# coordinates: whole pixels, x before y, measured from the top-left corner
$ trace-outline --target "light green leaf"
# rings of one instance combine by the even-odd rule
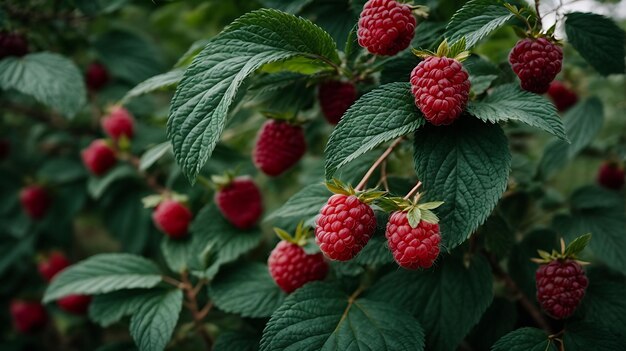
[[[305,222],[316,216],[321,208],[327,201],[331,194],[324,184],[321,183],[317,184],[311,184],[305,187],[294,195],[278,209],[268,215],[265,219],[266,222],[274,219],[283,219],[288,218],[297,221],[304,220]]]
[[[481,40],[506,23],[513,18],[513,14],[507,9],[503,5],[500,1],[494,0],[473,0],[468,2],[460,9],[453,16],[446,28],[446,36],[450,42],[454,42],[463,37],[466,38],[468,50]]]
[[[183,296],[182,290],[170,290],[144,301],[139,309],[132,315],[130,326],[130,332],[140,351],[160,351],[165,349],[165,347],[170,340],[177,323],[182,306]]]
[[[566,249],[565,252],[566,255],[576,255],[584,250],[585,248],[589,243],[592,237],[593,236],[589,233],[583,235],[578,237],[568,244]]]
[[[527,327],[528,328],[521,328],[509,333],[503,337],[492,347],[491,351],[557,351],[557,347],[548,337],[545,331],[539,329]]]
[[[163,294],[162,289],[154,289],[150,290],[144,289],[133,289],[131,290],[121,290],[106,294],[95,296],[89,306],[89,318],[103,327],[107,327],[117,322],[124,317],[133,314],[141,305],[144,301]]]
[[[154,164],[162,157],[169,152],[171,152],[171,143],[169,141],[156,145],[149,149],[141,156],[140,161],[139,170],[144,171],[151,167]]]
[[[182,69],[176,69],[171,71],[154,76],[142,82],[126,93],[126,94],[122,100],[123,103],[128,101],[135,97],[156,91],[162,90],[166,90],[173,87],[179,83],[183,76],[184,70]]]

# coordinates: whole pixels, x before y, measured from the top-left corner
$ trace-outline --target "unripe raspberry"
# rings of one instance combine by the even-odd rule
[[[357,35],[359,44],[373,54],[380,55],[394,55],[408,47],[414,36],[416,21],[411,9],[408,5],[400,3],[394,0],[369,0],[364,6],[359,18]]]
[[[563,112],[567,110],[572,106],[575,105],[578,100],[576,93],[569,89],[562,83],[558,81],[553,81],[550,85],[548,90],[548,94],[554,103],[558,111]]]
[[[47,324],[48,318],[47,312],[42,304],[34,301],[16,300],[12,300],[9,307],[13,322],[13,324],[17,331],[24,333],[34,332],[42,329]]]
[[[106,67],[100,63],[94,62],[89,65],[85,73],[85,81],[88,89],[92,91],[98,91],[101,89],[109,82],[110,78],[108,71]]]
[[[51,204],[52,200],[45,188],[37,185],[33,185],[22,189],[19,196],[22,207],[29,216],[34,219],[40,219],[45,216]]]
[[[344,261],[350,260],[358,254],[367,243],[373,234],[376,228],[376,219],[372,208],[368,205],[362,202],[354,195],[335,194],[329,198],[327,204],[323,206],[317,219],[315,231],[316,241],[322,252],[328,257],[335,260]]]
[[[409,269],[430,268],[438,256],[440,251],[440,243],[441,239],[439,225],[435,223],[434,224],[421,220],[415,229],[410,226],[407,216],[407,212],[401,211],[397,211],[392,213],[387,224],[385,235],[388,241],[388,245],[393,254],[395,261],[402,267]]]
[[[38,270],[43,279],[47,282],[49,282],[59,273],[66,268],[70,266],[71,263],[63,253],[58,251],[54,251],[46,259],[39,262],[38,266]]]
[[[246,229],[254,226],[262,214],[263,208],[261,193],[253,180],[248,177],[239,177],[217,191],[215,195],[215,202],[219,209],[226,219],[236,227],[242,229]]]
[[[10,33],[6,31],[2,31],[0,34],[0,60],[10,56],[21,57],[29,53],[28,44],[26,39],[23,35],[16,33]]]
[[[157,228],[173,239],[180,239],[187,236],[189,224],[193,217],[192,213],[186,206],[179,202],[171,199],[166,199],[156,207],[152,215],[153,221]]]
[[[308,254],[298,245],[283,240],[279,242],[269,256],[268,263],[270,274],[278,286],[288,294],[311,281],[322,280],[326,277],[328,266],[321,253],[313,254]]]
[[[338,123],[343,115],[348,109],[357,99],[357,92],[355,86],[351,83],[336,81],[328,81],[320,84],[318,98],[319,96],[320,105],[323,113],[328,122],[334,125]]]
[[[263,126],[258,135],[255,147],[253,151],[253,159],[256,166],[267,175],[272,176],[278,176],[296,164],[304,154],[306,150],[306,143],[302,127],[298,125],[293,125],[283,121],[273,120],[268,120]]]
[[[132,138],[134,134],[134,119],[132,115],[128,110],[121,106],[116,106],[111,109],[110,113],[101,120],[101,126],[105,133],[112,139],[117,140],[124,136],[128,139]]]
[[[78,295],[69,295],[57,300],[57,305],[63,310],[70,313],[78,315],[85,315],[89,307],[92,297],[87,295]]]
[[[551,83],[562,68],[562,63],[563,55],[561,47],[552,43],[545,38],[531,39],[533,38],[526,38],[517,42],[517,43],[510,53],[509,60],[513,70],[519,78],[521,82],[521,87],[525,90],[539,94],[542,94],[547,92]]]
[[[88,147],[81,152],[81,156],[84,164],[90,172],[97,176],[101,176],[110,170],[117,162],[115,151],[109,146],[105,140],[99,139],[93,141]]]
[[[412,72],[410,80],[412,87],[412,92],[415,98],[415,103],[420,109],[428,121],[434,125],[448,125],[454,122],[462,113],[467,103],[471,86],[469,79],[469,75],[460,62],[453,58],[430,56],[425,59],[416,66]]]
[[[548,314],[557,319],[562,319],[571,315],[575,310],[584,296],[588,284],[588,280],[583,269],[579,263],[573,260],[566,259],[564,260],[555,260],[538,268],[536,272],[536,276],[537,298],[541,306]]]
[[[609,189],[618,190],[622,189],[625,183],[625,173],[624,168],[620,167],[617,163],[613,162],[604,162],[599,169],[597,177],[597,182],[602,186]]]

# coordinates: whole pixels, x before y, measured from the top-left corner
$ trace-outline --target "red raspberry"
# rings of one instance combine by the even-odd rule
[[[268,265],[270,273],[277,285],[287,293],[289,293],[301,287],[308,282],[319,280],[323,280],[326,276],[328,270],[328,266],[321,253],[313,254],[308,254],[298,245],[283,240],[279,242],[270,255],[268,261]]]
[[[13,56],[17,57],[21,57],[29,53],[28,44],[26,39],[23,35],[16,33],[11,33],[4,31],[0,33],[0,59],[7,57]]]
[[[184,205],[172,199],[166,199],[158,205],[153,213],[152,217],[156,227],[173,239],[180,239],[186,237],[188,233],[188,226],[193,217],[192,212]]]
[[[319,87],[319,93],[318,95],[322,111],[328,122],[334,125],[338,124],[342,116],[357,99],[357,92],[355,87],[353,84],[339,81],[330,81],[322,83]]]
[[[569,89],[562,83],[558,81],[553,81],[550,85],[548,90],[548,94],[554,103],[558,111],[563,112],[565,111],[575,104],[578,100],[576,93]]]
[[[70,313],[78,315],[84,315],[87,311],[90,303],[93,297],[86,295],[69,295],[57,300],[57,305],[63,310]]]
[[[368,50],[371,54],[392,56],[407,48],[414,36],[416,24],[416,19],[413,17],[411,8],[408,5],[399,3],[393,0],[369,0],[363,7],[358,24],[358,41],[360,45]]]
[[[335,194],[329,198],[327,204],[323,206],[317,219],[315,233],[316,237],[316,241],[322,252],[328,257],[335,260],[343,261],[350,260],[360,252],[367,243],[374,232],[376,228],[376,219],[372,208],[368,205],[362,202],[354,195]]]
[[[101,89],[109,82],[110,78],[107,68],[103,65],[97,62],[89,64],[85,74],[85,78],[86,84],[88,89],[92,91],[98,91]]]
[[[411,78],[412,92],[415,98],[415,103],[420,109],[428,121],[434,125],[448,125],[452,123],[459,117],[466,105],[468,100],[471,85],[469,79],[469,75],[460,62],[452,58],[431,56],[418,64],[411,73]]]
[[[509,61],[515,74],[520,78],[521,83],[521,87],[525,90],[539,94],[547,93],[550,83],[561,70],[563,55],[561,47],[552,43],[545,38],[541,38],[535,39],[527,38],[519,41],[517,43],[510,53],[509,57]]]
[[[256,166],[267,175],[272,176],[278,176],[297,163],[304,154],[306,150],[306,143],[301,126],[296,125],[292,125],[286,122],[274,120],[268,120],[263,126],[259,133],[256,145],[253,151],[253,159]]]
[[[537,298],[541,306],[548,314],[557,319],[562,319],[571,315],[578,306],[585,294],[585,291],[588,285],[588,280],[581,265],[575,261],[571,260],[555,260],[538,268],[536,272],[536,276]]]
[[[48,318],[47,312],[41,303],[33,301],[17,300],[13,300],[10,304],[10,312],[15,328],[22,333],[26,333],[36,331],[42,329],[47,324]]]
[[[110,113],[101,120],[101,124],[102,128],[108,136],[115,140],[117,140],[124,136],[130,140],[134,134],[134,119],[131,113],[126,108],[119,106],[117,106],[112,108]]]
[[[19,195],[20,201],[23,209],[31,218],[35,219],[39,219],[43,218],[46,214],[50,206],[52,201],[46,190],[42,187],[37,185],[33,185],[22,189]]]
[[[63,253],[58,251],[54,251],[48,256],[46,260],[39,262],[38,266],[38,270],[43,279],[47,282],[50,282],[56,275],[69,266],[71,263]]]
[[[409,223],[407,217],[407,212],[397,211],[392,213],[387,224],[385,236],[388,240],[389,247],[393,254],[395,260],[400,266],[409,269],[430,268],[438,256],[440,251],[440,244],[441,238],[439,225],[421,221],[416,228],[412,228]]]
[[[216,192],[215,197],[215,202],[223,215],[230,222],[236,227],[242,229],[246,229],[255,225],[262,213],[263,209],[261,194],[255,183],[249,177],[238,177],[229,184]]]
[[[597,178],[597,182],[604,187],[610,189],[616,190],[620,190],[624,186],[625,182],[625,173],[624,169],[614,162],[606,162],[602,164],[598,172]]]
[[[80,153],[84,164],[90,171],[92,173],[97,176],[101,176],[111,169],[117,162],[115,151],[109,146],[105,140],[99,139],[93,141],[89,146]]]
[[[8,157],[9,154],[11,149],[11,145],[9,141],[5,139],[0,139],[0,161],[3,160]]]

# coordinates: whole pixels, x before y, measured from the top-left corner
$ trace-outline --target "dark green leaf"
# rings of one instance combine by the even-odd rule
[[[526,235],[522,241],[513,247],[508,262],[508,269],[510,274],[514,280],[520,287],[526,296],[532,297],[536,296],[535,275],[538,265],[530,260],[533,258],[538,258],[537,250],[543,250],[549,252],[558,248],[557,236],[555,232],[545,229],[540,229],[532,231]]]
[[[491,351],[557,351],[556,345],[549,339],[547,334],[542,330],[530,327],[518,329],[504,336],[492,347]]]
[[[566,256],[567,255],[575,255],[583,251],[586,246],[588,245],[593,235],[589,234],[585,234],[581,236],[580,236],[575,239],[570,243],[568,245],[565,251]]]
[[[144,301],[136,312],[132,316],[130,324],[130,332],[140,351],[160,351],[165,349],[165,347],[170,340],[179,317],[182,306],[183,296],[182,290],[177,289],[164,292]]]
[[[95,199],[99,199],[106,191],[112,184],[122,179],[132,178],[136,178],[138,175],[137,171],[131,166],[127,164],[121,164],[111,170],[101,177],[93,176],[90,177],[87,184],[87,190],[91,197]]]
[[[612,332],[595,323],[580,321],[579,322],[569,323],[566,326],[566,331],[563,339],[565,351],[586,351],[591,350],[614,351],[622,351],[626,346],[625,340],[617,340]]]
[[[167,237],[163,237],[161,244],[161,251],[168,266],[173,272],[180,273],[189,268],[188,262],[191,258],[191,256],[194,251],[192,246],[194,241],[188,238],[183,239],[173,240]]]
[[[320,183],[321,184],[312,184],[305,187],[293,196],[279,208],[268,215],[265,219],[266,222],[274,219],[281,219],[288,218],[297,221],[303,220],[306,222],[315,217],[321,208],[327,201],[331,194],[324,184]]]
[[[514,329],[517,319],[517,315],[516,304],[505,298],[500,297],[494,299],[492,303],[482,317],[478,325],[476,325],[467,339],[471,345],[475,350],[489,350],[496,341]]]
[[[140,161],[139,170],[144,171],[151,167],[154,164],[162,157],[166,154],[171,152],[172,148],[170,142],[163,142],[163,143],[156,145],[149,149],[141,156]]]
[[[613,332],[621,340],[626,343],[626,298],[626,278],[622,275],[615,274],[607,271],[604,267],[591,266],[587,271],[589,283],[582,305],[578,310],[584,316],[584,320],[595,324]]]
[[[214,351],[258,351],[259,348],[260,336],[252,333],[241,332],[224,332],[220,334],[214,346]]]
[[[143,302],[152,298],[164,294],[161,289],[148,290],[144,289],[133,289],[129,290],[123,290],[101,295],[95,296],[89,307],[89,318],[103,327],[107,327],[117,322],[124,317],[133,314],[140,307]]]
[[[126,93],[121,102],[126,102],[135,97],[143,95],[151,92],[168,89],[173,87],[179,83],[183,76],[184,70],[182,69],[177,69],[154,76],[142,82]]]
[[[513,14],[509,10],[504,7],[502,3],[496,0],[473,0],[468,2],[454,14],[446,29],[446,36],[450,42],[454,42],[465,36],[468,50],[481,40],[506,23],[513,18]]]

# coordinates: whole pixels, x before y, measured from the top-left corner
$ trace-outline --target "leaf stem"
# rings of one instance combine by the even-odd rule
[[[417,192],[417,191],[420,187],[422,184],[421,180],[420,182],[419,180],[416,185],[408,192],[404,198],[406,200],[410,198],[413,194]]]
[[[387,158],[392,152],[402,141],[404,137],[400,137],[393,142],[384,152],[374,163],[367,172],[359,183],[355,188],[356,191],[362,191],[365,186],[367,182],[374,172],[382,162],[386,160]]]

